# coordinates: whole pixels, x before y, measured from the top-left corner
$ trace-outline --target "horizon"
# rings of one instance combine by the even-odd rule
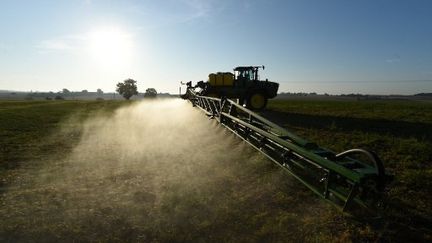
[[[20,91],[41,90],[95,90],[99,88],[107,92],[114,92],[117,83],[130,78],[138,81],[138,91],[152,87],[162,93],[177,94],[181,81],[206,81],[209,73],[230,71],[237,65],[265,65],[266,69],[260,74],[261,78],[280,83],[279,92],[345,94],[355,93],[377,95],[409,95],[432,92],[432,18],[429,12],[432,7],[432,2],[420,0],[410,2],[385,0],[379,1],[346,2],[342,0],[304,2],[299,0],[283,1],[171,0],[155,2],[100,0],[54,1],[45,0],[41,1],[1,1],[0,32],[3,36],[0,42],[0,90]]]
[[[278,95],[287,95],[304,94],[324,95],[337,96],[351,95],[372,96],[414,96],[422,94],[432,94],[432,92],[422,92],[410,94],[403,94],[391,93],[387,94],[371,93],[340,93],[336,94],[328,93],[320,93],[312,91],[310,92],[302,92],[282,91],[278,91]],[[48,90],[49,91],[33,90],[28,91],[22,90],[4,90],[0,89],[0,93],[26,93],[43,94],[47,93],[60,94],[64,94],[62,90],[58,91]],[[90,94],[97,93],[97,91],[87,90],[86,89],[80,91],[78,90],[69,90],[70,93],[83,93],[84,90]],[[177,93],[173,93],[161,91],[157,91],[157,94],[176,96],[180,94]],[[103,94],[118,94],[118,91],[106,91],[102,90]],[[145,93],[145,91],[137,90],[139,95]],[[68,95],[70,94],[65,94]]]

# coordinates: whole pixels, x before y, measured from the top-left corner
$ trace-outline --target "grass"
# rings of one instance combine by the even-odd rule
[[[199,142],[200,151],[211,152],[212,159],[207,162],[207,154],[197,153],[196,146],[178,145],[195,164],[183,160],[183,155],[177,155],[174,147],[167,147],[168,151],[152,151],[152,156],[160,156],[166,160],[143,164],[140,159],[128,161],[139,166],[127,171],[114,157],[112,163],[97,169],[108,173],[100,173],[69,165],[64,157],[80,148],[86,129],[83,125],[89,119],[98,116],[109,120],[119,107],[129,106],[129,102],[115,101],[0,101],[0,219],[0,241],[219,241],[306,241],[310,242],[389,241],[415,242],[432,240],[430,225],[432,214],[431,202],[432,188],[432,153],[430,149],[432,142],[432,103],[404,101],[324,101],[272,100],[264,115],[301,136],[335,151],[343,151],[357,146],[374,150],[382,157],[386,167],[395,174],[395,180],[387,194],[387,206],[381,219],[360,220],[341,213],[321,200],[288,175],[224,130],[216,126],[196,110],[197,116],[202,117],[200,124],[187,124],[168,140],[178,141],[183,136],[194,144]],[[95,161],[99,157],[110,159],[99,153],[94,155]],[[119,154],[117,158],[131,158],[126,155]],[[95,177],[91,181],[88,175]],[[71,179],[73,187],[68,184]]]
[[[387,206],[383,213],[384,217],[379,226],[373,229],[384,236],[397,241],[420,235],[420,239],[431,239],[432,233],[429,226],[432,222],[432,150],[432,103],[419,101],[343,101],[273,100],[264,114],[271,118],[275,118],[280,124],[299,135],[334,151],[340,152],[352,148],[364,148],[372,150],[379,154],[387,170],[396,176],[394,182],[390,185],[386,200]]]
[[[0,168],[5,169],[17,166],[21,162],[28,160],[45,156],[47,151],[43,151],[48,146],[55,143],[47,140],[52,139],[47,135],[51,134],[56,130],[60,129],[64,121],[73,115],[75,120],[74,122],[78,124],[97,112],[112,111],[125,103],[117,101],[104,102],[98,101],[0,101],[0,110]],[[68,141],[54,141],[66,143]]]
[[[75,145],[79,142],[80,136],[79,126],[87,118],[92,115],[103,112],[108,113],[125,104],[117,101],[108,102],[90,101],[0,101],[0,192],[4,190],[18,175],[23,168],[34,166],[35,163],[41,163],[45,161],[49,158],[60,158],[71,151]],[[65,124],[71,128],[60,133],[59,131],[65,128]],[[72,116],[74,120],[70,120]]]
[[[309,114],[323,116],[339,117],[358,118],[397,121],[414,122],[430,124],[432,123],[432,103],[428,101],[416,101],[394,100],[387,101],[383,100],[379,101],[365,100],[340,100],[288,100],[278,99],[269,101],[269,108],[272,110],[300,114]]]

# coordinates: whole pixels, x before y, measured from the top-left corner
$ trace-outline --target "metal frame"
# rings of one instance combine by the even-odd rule
[[[197,95],[189,88],[185,97],[191,101],[193,105],[201,109],[209,116],[214,119],[262,153],[305,185],[322,198],[335,205],[345,211],[354,204],[367,209],[374,209],[381,196],[389,176],[385,174],[384,167],[378,156],[371,151],[360,149],[353,149],[337,154],[299,137],[283,128],[229,99],[222,99]],[[364,155],[369,162],[352,158],[357,154]]]

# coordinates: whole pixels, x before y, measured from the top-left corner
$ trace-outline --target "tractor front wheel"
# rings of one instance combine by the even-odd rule
[[[247,100],[247,106],[249,109],[256,110],[261,110],[265,108],[267,104],[268,99],[264,94],[257,92],[255,92],[250,95]]]

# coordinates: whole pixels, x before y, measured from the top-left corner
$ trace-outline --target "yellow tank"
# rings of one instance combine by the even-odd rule
[[[217,85],[216,82],[216,74],[214,73],[210,73],[209,76],[209,82],[211,86],[215,86]]]
[[[216,86],[223,86],[224,84],[224,77],[223,73],[219,72],[216,74]]]
[[[229,72],[225,73],[224,74],[224,86],[232,86],[234,82],[234,74],[233,74]]]
[[[234,82],[234,76],[233,74],[228,72],[226,73],[218,72],[217,74],[213,73],[209,74],[209,82],[211,86],[232,86]]]

